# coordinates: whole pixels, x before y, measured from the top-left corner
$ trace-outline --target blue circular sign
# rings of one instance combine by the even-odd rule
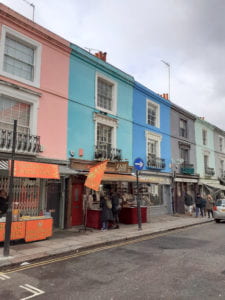
[[[134,161],[134,168],[138,170],[142,170],[144,166],[144,161],[140,158],[136,158]]]

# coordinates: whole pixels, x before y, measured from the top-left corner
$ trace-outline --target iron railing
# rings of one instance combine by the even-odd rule
[[[102,145],[100,144],[95,146],[95,151],[94,155],[95,159],[99,160],[103,160],[108,159],[111,161],[118,161],[122,160],[122,150],[120,149],[113,148],[109,145]]]
[[[160,169],[164,169],[166,165],[165,163],[165,159],[159,158],[154,155],[148,155],[147,166],[149,168]]]
[[[16,138],[16,146],[15,151],[18,153],[22,153],[29,154],[27,153],[34,154],[39,153],[41,149],[40,146],[40,138],[41,137],[28,134],[18,132]],[[13,136],[13,131],[2,129],[0,129],[0,151],[7,152],[11,152],[12,150]]]
[[[180,167],[180,172],[183,174],[193,175],[194,173],[194,166],[193,164],[183,163]]]
[[[206,167],[205,170],[205,175],[210,176],[214,176],[215,175],[215,171],[214,168],[212,168]]]

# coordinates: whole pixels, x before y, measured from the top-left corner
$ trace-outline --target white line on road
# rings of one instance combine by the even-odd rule
[[[40,295],[45,293],[45,292],[32,286],[28,284],[23,285],[25,286],[20,285],[20,287],[27,290],[28,291],[32,293],[33,294],[29,296],[21,299],[19,300],[24,300],[32,298]]]
[[[0,273],[0,279],[3,280],[10,279],[10,277],[2,273]]]

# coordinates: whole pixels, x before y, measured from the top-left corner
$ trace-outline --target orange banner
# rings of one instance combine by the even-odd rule
[[[54,179],[58,179],[60,178],[59,173],[59,169],[58,165],[41,163],[32,162],[18,161],[14,161],[14,176],[17,177],[37,178]]]
[[[84,185],[93,190],[97,191],[99,190],[99,186],[100,184],[108,161],[107,160],[105,161],[100,163],[95,166],[90,168],[89,173],[86,180]]]

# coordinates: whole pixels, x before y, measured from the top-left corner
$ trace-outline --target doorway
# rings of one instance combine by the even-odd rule
[[[72,187],[72,226],[75,226],[82,225],[83,219],[83,207],[82,203],[83,189],[83,184],[74,184]]]

